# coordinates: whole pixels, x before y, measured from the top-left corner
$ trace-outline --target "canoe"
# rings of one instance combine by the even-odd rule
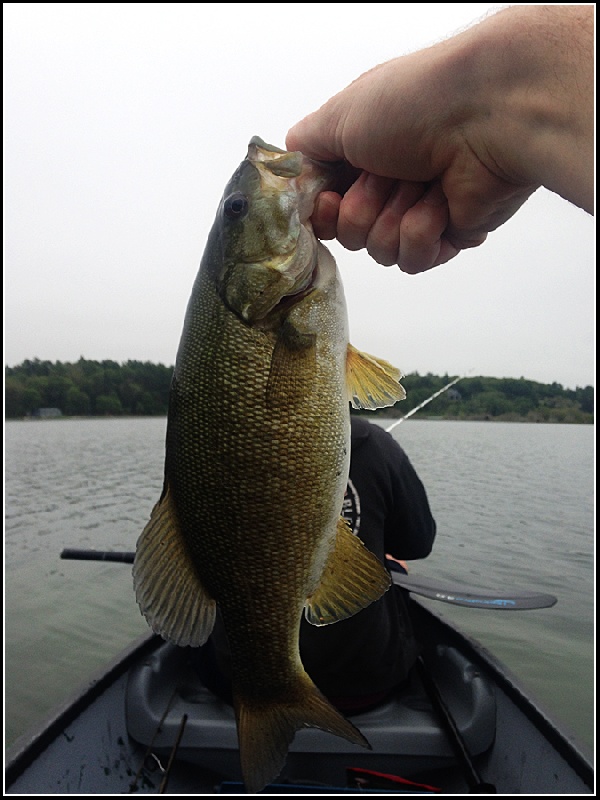
[[[377,708],[352,716],[352,720],[370,742],[370,752],[317,729],[303,729],[296,734],[280,777],[264,793],[408,793],[593,794],[595,773],[589,760],[526,692],[512,674],[477,642],[413,597],[409,603],[423,652],[407,686]],[[198,651],[174,647],[151,633],[133,644],[32,733],[21,738],[6,755],[5,794],[243,793],[233,709],[203,686],[193,663]]]

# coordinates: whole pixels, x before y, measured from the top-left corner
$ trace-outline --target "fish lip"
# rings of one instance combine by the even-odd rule
[[[300,151],[288,151],[266,143],[261,137],[253,136],[249,144],[247,159],[257,167],[260,174],[264,175],[265,171],[282,175],[286,173],[278,171],[279,166],[290,164],[292,168],[287,177],[302,200],[299,210],[300,223],[304,224],[308,221],[314,209],[314,203],[317,195],[323,191],[330,190],[344,192],[353,181],[347,176],[348,166],[346,161],[321,161],[310,158]]]
[[[324,191],[335,190],[339,183],[339,163],[323,162],[317,162],[303,155],[303,169],[301,174],[293,180],[297,190],[302,199],[298,209],[299,219],[302,225],[309,227],[312,235],[312,225],[310,225],[310,218],[313,212],[317,196]]]

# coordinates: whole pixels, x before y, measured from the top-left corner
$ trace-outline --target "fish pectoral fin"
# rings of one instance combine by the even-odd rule
[[[202,585],[194,568],[178,524],[170,491],[166,482],[163,495],[152,511],[150,519],[138,540],[133,568],[134,586],[138,605],[152,629],[166,639],[180,646],[199,646],[205,643],[213,628],[217,604]]]
[[[267,408],[292,408],[301,405],[313,390],[316,371],[316,334],[303,332],[287,320],[280,328],[273,352],[268,379],[266,393]]]
[[[305,608],[305,616],[311,624],[319,626],[330,624],[351,616],[380,598],[391,585],[391,580],[388,572],[378,558],[368,550],[359,538],[354,535],[345,520],[341,516],[338,522],[335,547],[328,558],[318,587],[308,599]]]
[[[349,400],[353,408],[373,410],[394,405],[398,401],[406,397],[405,391],[399,382],[402,377],[402,372],[386,361],[362,352],[358,350],[349,344],[347,349],[346,374]]]
[[[353,724],[342,716],[319,691],[304,671],[299,675],[298,680],[281,701],[255,702],[234,695],[242,772],[247,792],[253,794],[258,792],[277,777],[284,766],[289,746],[297,730],[306,727],[315,727],[347,739],[351,743],[371,749],[367,740]]]

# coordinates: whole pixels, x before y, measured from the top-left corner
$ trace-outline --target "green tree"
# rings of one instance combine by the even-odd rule
[[[75,416],[88,415],[90,412],[90,399],[88,395],[75,386],[72,386],[68,391],[66,396],[64,413],[68,415],[77,415]]]
[[[121,365],[112,360],[94,361],[81,357],[76,363],[42,361],[36,358],[5,369],[5,417],[18,419],[40,407],[58,407],[67,415],[102,414],[154,415],[167,413],[173,368],[160,364],[131,360]],[[461,380],[455,388],[457,393],[445,392],[427,405],[419,415],[466,419],[471,418],[516,419],[575,423],[593,423],[594,403],[594,387],[588,386],[567,391],[560,383],[543,384],[521,378],[498,378],[478,376]],[[421,375],[415,371],[401,379],[407,391],[407,399],[377,413],[388,416],[402,416],[429,398],[451,380],[451,376]]]
[[[26,390],[22,381],[15,377],[10,376],[5,379],[5,416],[8,418],[17,418],[22,417],[27,413],[24,395]]]
[[[123,410],[121,402],[116,393],[112,393],[107,395],[101,395],[96,398],[95,408],[98,415],[113,416],[117,416],[122,414]]]

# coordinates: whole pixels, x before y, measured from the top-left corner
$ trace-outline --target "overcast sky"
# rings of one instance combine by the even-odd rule
[[[280,147],[290,126],[375,64],[445,38],[500,6],[476,3],[314,3],[4,3],[5,364],[13,366],[28,358],[68,361],[80,359],[174,363],[188,297],[222,191],[255,134]],[[595,227],[593,218],[547,191],[541,190],[480,248],[464,252],[448,264],[416,277],[377,265],[366,252],[352,253],[333,245],[346,290],[352,343],[357,347],[390,360],[406,372],[526,378],[572,388],[594,383],[595,283]]]

